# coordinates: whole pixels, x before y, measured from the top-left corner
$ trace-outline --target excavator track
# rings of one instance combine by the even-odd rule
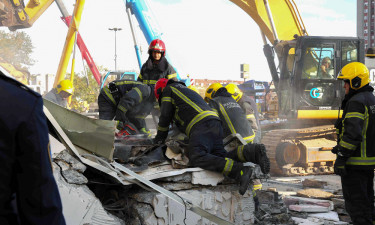
[[[268,131],[262,138],[262,142],[266,147],[268,156],[271,163],[271,169],[270,173],[273,175],[287,176],[314,175],[329,174],[333,173],[333,163],[336,157],[329,151],[336,143],[334,139],[335,137],[335,130],[333,126],[326,125],[324,126],[296,129],[277,129]],[[309,157],[313,155],[316,157]]]

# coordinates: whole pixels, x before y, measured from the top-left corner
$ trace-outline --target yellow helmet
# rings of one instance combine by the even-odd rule
[[[214,83],[210,85],[207,89],[205,95],[205,101],[208,102],[210,98],[211,99],[212,99],[212,95],[214,95],[219,88],[224,87],[219,83]]]
[[[57,91],[58,95],[61,91],[64,91],[70,94],[74,94],[73,93],[74,90],[73,85],[70,80],[62,80],[62,82],[61,80],[57,86]]]
[[[344,66],[340,72],[339,73],[337,79],[346,80],[348,80],[352,89],[357,90],[361,88],[370,82],[369,73],[369,71],[367,67],[363,64],[359,62],[353,62]]]
[[[189,85],[188,88],[194,91],[199,94],[200,94],[197,88],[193,85]]]
[[[243,92],[239,89],[237,85],[233,83],[231,83],[225,86],[225,87],[230,94],[232,94],[232,97],[238,102],[241,98],[243,94]]]

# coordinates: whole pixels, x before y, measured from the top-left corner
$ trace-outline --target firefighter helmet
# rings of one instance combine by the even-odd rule
[[[193,85],[189,85],[188,88],[194,91],[199,94],[200,94],[197,88]]]
[[[237,85],[233,83],[231,83],[225,86],[225,87],[230,94],[232,94],[232,97],[238,102],[241,98],[243,94],[243,92],[239,89]]]
[[[58,95],[61,91],[64,91],[72,95],[74,90],[72,82],[69,80],[62,80],[62,82],[61,80],[57,86],[57,91]]]
[[[155,85],[154,92],[156,99],[159,100],[159,98],[163,90],[166,86],[168,81],[168,79],[164,78],[160,78],[162,79],[159,79]]]
[[[353,62],[344,66],[339,73],[337,79],[344,80],[348,80],[352,89],[357,90],[368,84],[370,81],[368,68],[363,64],[359,62]]]
[[[207,103],[211,98],[212,100],[213,96],[219,88],[224,87],[219,83],[214,83],[210,85],[206,90],[205,97],[204,99]]]
[[[165,55],[166,49],[165,45],[163,41],[159,39],[155,39],[150,43],[148,53],[151,55],[153,51],[156,51],[161,53],[163,57]]]

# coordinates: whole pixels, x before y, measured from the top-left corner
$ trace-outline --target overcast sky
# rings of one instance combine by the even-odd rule
[[[155,19],[163,33],[162,39],[165,41],[168,54],[174,67],[178,70],[180,76],[185,77],[189,73],[191,78],[230,79],[240,80],[240,63],[250,63],[250,75],[252,79],[267,81],[272,80],[263,53],[263,45],[259,29],[253,20],[240,8],[228,0],[147,0],[156,18]],[[79,29],[82,36],[97,66],[103,66],[111,70],[115,69],[114,57],[115,47],[114,42],[115,36],[113,31],[109,31],[108,28],[118,27],[123,29],[117,32],[117,70],[134,70],[139,71],[125,5],[122,0],[101,1],[97,0],[86,0]],[[334,35],[349,36],[356,36],[356,0],[295,0],[309,35],[330,36]],[[37,62],[30,69],[32,74],[56,73],[65,41],[68,28],[60,19],[61,14],[54,2],[31,28],[24,29],[31,37],[34,47],[33,56]],[[143,62],[148,58],[147,51],[148,46],[140,29],[137,29],[137,36],[143,51],[142,58]],[[79,51],[76,51],[76,72],[81,72],[83,62]],[[74,0],[64,0],[65,4],[69,12],[73,12]],[[71,68],[69,64],[68,73]]]

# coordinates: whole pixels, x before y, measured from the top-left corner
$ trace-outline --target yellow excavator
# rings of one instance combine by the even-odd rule
[[[332,173],[335,156],[330,150],[336,145],[333,123],[341,114],[339,109],[344,93],[341,83],[335,78],[342,67],[351,62],[364,62],[364,41],[357,37],[337,37],[309,36],[296,6],[293,0],[230,0],[247,13],[259,26],[264,44],[264,51],[276,90],[278,99],[278,116],[288,122],[274,125],[265,134],[262,138],[262,142],[266,145],[271,162],[271,173],[281,175],[299,175]],[[277,57],[278,64],[276,67],[275,56]],[[330,61],[330,65],[322,65]]]

